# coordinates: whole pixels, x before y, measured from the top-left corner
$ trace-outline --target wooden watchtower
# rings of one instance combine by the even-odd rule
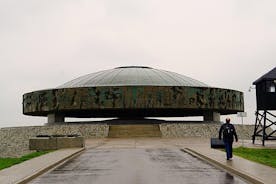
[[[262,145],[264,146],[265,142],[265,140],[276,140],[276,136],[274,135],[276,131],[276,130],[271,131],[271,127],[276,124],[276,115],[272,112],[276,110],[276,67],[258,79],[254,82],[253,83],[256,87],[256,95],[257,103],[256,118],[254,132],[253,137],[252,135],[253,145],[255,142],[255,138],[257,137],[261,137],[262,141]]]

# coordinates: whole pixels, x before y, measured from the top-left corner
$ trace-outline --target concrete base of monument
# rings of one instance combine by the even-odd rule
[[[0,128],[0,157],[19,157],[23,155],[27,154],[34,151],[29,149],[30,145],[29,140],[30,139],[39,135],[65,135],[76,134],[81,136],[85,139],[94,138],[107,138],[109,135],[110,127],[117,124],[121,124],[122,122],[118,120],[117,122],[95,122],[71,123],[57,124],[45,126],[34,126],[16,127]],[[211,137],[218,137],[218,131],[220,127],[221,123],[207,122],[190,122],[174,121],[176,122],[168,121],[152,121],[153,123],[146,119],[146,124],[151,125],[157,126],[156,130],[160,129],[160,133],[156,132],[155,137],[168,138],[177,138],[194,137],[205,138],[209,141]],[[245,139],[251,139],[254,129],[254,125],[235,125],[240,140]],[[130,124],[142,123],[138,120],[134,122],[126,119],[123,123],[126,121]],[[148,137],[140,133],[139,136]],[[114,136],[119,137],[121,136],[114,135]]]

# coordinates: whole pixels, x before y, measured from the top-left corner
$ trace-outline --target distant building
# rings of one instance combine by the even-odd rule
[[[244,111],[244,104],[243,93],[238,91],[228,89],[214,88],[196,80],[173,72],[140,66],[126,66],[98,72],[83,76],[68,82],[56,88],[31,92],[23,95],[23,112],[25,115],[40,116],[48,116],[48,123],[64,122],[65,117],[89,118],[96,117],[142,118],[145,117],[173,117],[196,116],[203,116],[205,121],[220,121],[220,114],[234,114],[238,112]]]

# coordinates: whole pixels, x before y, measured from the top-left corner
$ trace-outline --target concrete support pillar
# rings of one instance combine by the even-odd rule
[[[208,111],[210,112],[206,112],[203,114],[204,118],[203,117],[204,121],[212,121],[219,122],[220,120],[220,113],[216,112]]]
[[[49,114],[47,115],[48,119],[48,124],[59,123],[63,123],[65,119],[64,115],[58,114]]]

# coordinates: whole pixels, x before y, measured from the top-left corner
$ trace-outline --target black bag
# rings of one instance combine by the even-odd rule
[[[225,148],[225,146],[223,140],[221,140],[218,138],[211,138],[210,142],[211,140],[211,148]]]

